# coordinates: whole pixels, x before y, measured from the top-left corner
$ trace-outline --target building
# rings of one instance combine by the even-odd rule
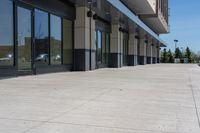
[[[118,68],[124,66],[132,66],[159,63],[160,57],[159,53],[160,48],[167,45],[159,38],[159,34],[168,33],[168,0],[0,0],[0,76],[12,76],[32,74],[38,74],[51,72],[70,71],[85,71],[92,70],[104,67],[111,67]]]

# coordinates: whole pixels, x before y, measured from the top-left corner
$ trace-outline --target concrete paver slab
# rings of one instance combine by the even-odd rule
[[[151,65],[132,67],[125,67],[118,69],[111,69],[107,68],[89,72],[71,72],[20,77],[2,80],[0,80],[0,132],[7,133],[64,133],[68,132],[77,133],[200,133],[200,121],[199,123],[200,109],[200,68],[196,65],[166,64],[159,64],[155,65]]]

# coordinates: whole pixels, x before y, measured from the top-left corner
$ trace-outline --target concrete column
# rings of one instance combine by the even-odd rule
[[[128,54],[128,65],[131,66],[135,66],[139,63],[137,63],[138,59],[138,53],[137,48],[138,50],[137,46],[138,48],[138,39],[137,39],[134,37],[138,34],[132,33],[130,34],[129,35],[129,44],[128,49],[129,47],[128,51],[129,49]]]
[[[152,42],[148,42],[147,45],[147,64],[152,64]]]
[[[86,7],[76,7],[76,17],[75,24],[74,29],[75,27],[74,36],[75,40],[74,45],[74,59],[75,57],[74,65],[74,69],[78,71],[84,71],[91,70],[95,69],[96,65],[96,54],[95,33],[95,21],[91,18],[87,16],[87,12],[90,10]]]
[[[139,49],[139,52],[138,50],[139,54],[138,59],[138,64],[141,65],[145,65],[147,61],[145,60],[147,60],[146,57],[146,46],[147,46],[145,42],[146,39],[141,38],[140,40],[139,38],[139,47],[138,45]]]
[[[123,33],[119,31],[119,27],[121,27],[117,24],[113,25],[111,27],[112,32],[111,30],[111,32],[110,53],[110,62],[109,66],[112,67],[113,67],[117,68],[122,67],[123,61],[123,54],[122,56],[123,50]]]

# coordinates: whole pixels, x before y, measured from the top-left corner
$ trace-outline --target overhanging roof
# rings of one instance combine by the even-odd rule
[[[132,11],[137,14],[156,14],[156,0],[119,0],[123,3]]]
[[[167,46],[167,44],[161,39],[160,38],[156,33],[155,33],[147,26],[134,14],[119,0],[107,0],[110,4],[116,8],[125,15],[131,20],[144,30],[157,40],[161,43],[161,46]]]

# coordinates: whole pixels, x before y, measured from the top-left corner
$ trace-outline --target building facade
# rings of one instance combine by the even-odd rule
[[[37,74],[53,72],[70,71],[86,71],[106,67],[110,67],[117,68],[125,66],[132,66],[159,63],[160,57],[160,48],[167,45],[160,39],[159,34],[168,33],[168,0],[0,0],[0,77],[9,76],[14,76],[32,74]]]

